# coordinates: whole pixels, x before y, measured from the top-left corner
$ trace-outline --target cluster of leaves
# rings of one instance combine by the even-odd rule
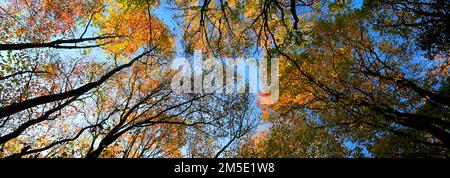
[[[29,42],[34,43],[47,41],[53,37],[61,36],[64,37],[70,37],[76,30],[77,21],[88,18],[91,13],[98,10],[103,5],[100,3],[95,1],[71,0],[22,0],[18,1],[10,2],[1,7],[2,20],[0,23],[2,38],[2,43],[8,43]]]

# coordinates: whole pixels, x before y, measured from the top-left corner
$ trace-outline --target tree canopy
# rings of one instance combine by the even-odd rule
[[[437,0],[351,0],[339,1],[317,0],[63,0],[0,0],[0,157],[121,157],[125,158],[160,157],[444,157],[450,156],[450,2]],[[201,50],[203,57],[211,57],[223,63],[230,58],[260,58],[279,59],[279,98],[275,104],[263,104],[256,99],[263,94],[214,92],[210,93],[176,93],[170,83],[179,71],[170,66],[178,57],[183,56],[192,59],[196,50]]]

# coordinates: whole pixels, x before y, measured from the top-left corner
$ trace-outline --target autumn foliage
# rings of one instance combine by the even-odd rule
[[[161,157],[450,157],[450,37],[449,2],[436,0],[386,0],[336,1],[314,0],[126,0],[13,0],[0,2],[0,157],[85,157],[89,158],[106,157],[122,158]],[[178,70],[171,68],[171,63],[179,56],[192,57],[195,50],[202,50],[204,56],[218,59],[237,58],[280,58],[280,98],[274,105],[262,105],[250,94],[193,93],[181,94],[172,91],[170,82]]]

